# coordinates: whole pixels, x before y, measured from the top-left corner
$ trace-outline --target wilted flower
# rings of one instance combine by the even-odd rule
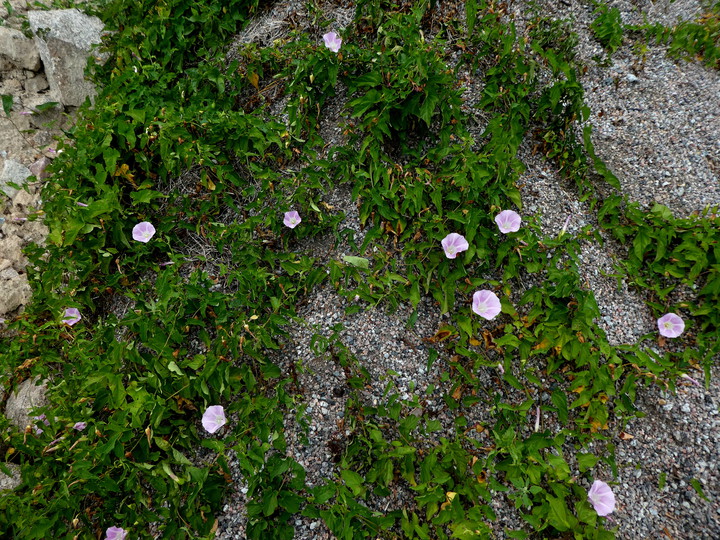
[[[141,222],[134,226],[132,232],[132,236],[134,240],[141,242],[146,243],[152,238],[156,231],[155,227],[151,223],[147,222]]]
[[[703,386],[698,381],[691,377],[687,374],[682,372],[681,377],[688,380],[694,385],[699,387]]]
[[[67,308],[64,313],[63,322],[68,325],[72,326],[81,320],[81,314],[77,308]]]
[[[678,337],[683,331],[685,326],[684,321],[679,316],[674,313],[668,313],[656,321],[657,322],[660,334],[665,337],[672,338]]]
[[[78,431],[82,431],[87,427],[87,423],[82,421],[80,422],[76,422],[72,428]]]
[[[128,532],[123,529],[119,527],[113,527],[109,527],[106,531],[106,535],[105,540],[124,540],[127,536]]]
[[[293,210],[285,213],[284,216],[284,224],[288,227],[292,229],[296,227],[302,220],[298,212]]]
[[[499,314],[501,310],[501,306],[499,298],[491,291],[487,290],[482,290],[474,293],[473,297],[472,308],[473,312],[488,320],[491,320]]]
[[[330,32],[322,36],[326,47],[332,51],[338,53],[340,49],[342,43],[342,39],[334,32]]]
[[[76,202],[76,205],[82,207],[88,207],[88,204],[81,202],[77,201],[79,202]]]
[[[209,406],[203,415],[202,420],[202,425],[208,432],[212,434],[219,430],[226,423],[226,419],[223,407],[219,405],[212,406]]]
[[[503,376],[505,372],[505,371],[504,367],[502,363],[498,363],[498,369]]]
[[[588,498],[599,516],[606,516],[615,510],[615,498],[608,484],[599,480],[595,480],[588,493]]]
[[[456,233],[449,233],[441,242],[443,248],[446,256],[451,259],[456,258],[457,254],[468,249],[469,245],[465,238],[461,235]]]
[[[512,210],[503,210],[494,218],[501,232],[506,234],[510,232],[515,232],[519,230],[521,223],[521,216]]]

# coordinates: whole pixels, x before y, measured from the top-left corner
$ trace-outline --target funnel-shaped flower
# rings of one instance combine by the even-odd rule
[[[684,330],[685,325],[683,319],[674,313],[669,313],[657,320],[657,322],[660,334],[665,337],[672,338],[678,337]]]
[[[495,318],[501,312],[501,305],[499,299],[492,291],[486,290],[474,292],[472,305],[472,309],[475,313],[488,320]]]
[[[608,484],[599,480],[595,480],[588,493],[588,498],[599,516],[606,516],[615,510],[615,498]]]
[[[113,527],[109,527],[106,531],[106,535],[105,540],[125,540],[127,536],[128,532],[123,529],[119,527]]]
[[[72,326],[81,320],[81,314],[77,308],[67,308],[64,313],[63,322],[68,325]]]
[[[140,222],[133,228],[132,232],[132,236],[134,240],[141,242],[146,243],[152,238],[156,231],[155,227],[151,223],[147,222]]]
[[[81,422],[77,422],[73,425],[73,429],[77,430],[78,431],[82,431],[87,427],[87,423],[83,421],[79,421]]]
[[[340,49],[342,43],[342,39],[334,32],[330,32],[322,36],[326,47],[332,51],[338,53]]]
[[[202,420],[202,425],[208,432],[212,434],[219,430],[226,423],[226,419],[223,407],[219,405],[212,406],[209,406],[203,415]]]
[[[284,224],[291,229],[296,227],[302,220],[298,212],[296,211],[289,211],[284,214]]]
[[[451,259],[456,258],[457,254],[468,249],[469,245],[465,238],[461,235],[456,233],[451,233],[443,239],[441,243],[446,256]]]
[[[521,216],[512,210],[503,210],[495,217],[495,221],[502,233],[506,234],[510,232],[516,232],[519,230],[521,223]]]

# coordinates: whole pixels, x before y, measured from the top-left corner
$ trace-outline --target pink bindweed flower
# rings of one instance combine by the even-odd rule
[[[79,202],[76,202],[76,205],[82,207],[88,207],[88,204],[81,202],[77,201]]]
[[[491,320],[499,314],[501,310],[501,306],[499,298],[491,291],[487,290],[483,290],[473,293],[472,311],[484,318],[488,320]]]
[[[112,526],[114,527],[109,527],[106,531],[106,535],[105,540],[125,540],[128,534],[129,533],[120,527],[116,527]]]
[[[536,406],[536,413],[534,429],[535,432],[539,431],[540,425],[541,413],[540,406]]]
[[[77,308],[67,308],[64,313],[63,322],[70,326],[74,325],[82,319],[80,312]]]
[[[82,422],[76,422],[72,428],[78,431],[82,431],[87,428],[87,424],[88,423],[80,421]]]
[[[668,313],[657,320],[659,332],[662,336],[670,338],[677,338],[684,330],[685,325],[683,319],[674,313]]]
[[[47,419],[45,414],[41,414],[41,415],[33,417],[33,420],[42,420],[45,425],[47,426],[51,425]],[[34,430],[37,435],[43,434],[44,430],[38,426],[34,426]]]
[[[506,234],[510,232],[516,232],[519,230],[521,223],[521,216],[512,210],[503,210],[494,218],[501,232]]]
[[[132,236],[134,240],[141,242],[146,243],[152,238],[156,231],[155,227],[151,223],[147,222],[141,222],[134,226],[132,232]]]
[[[603,481],[595,480],[588,493],[588,498],[599,516],[606,516],[615,510],[615,497],[609,485]]]
[[[283,222],[288,228],[294,229],[302,220],[298,212],[293,210],[285,213]]]
[[[703,386],[697,380],[691,377],[687,374],[686,373],[682,373],[681,376],[683,378],[690,381],[693,385],[700,387]]]
[[[505,374],[505,370],[503,365],[502,363],[498,363],[498,370],[500,371],[501,375],[503,375]]]
[[[461,235],[456,233],[449,233],[441,242],[444,251],[447,258],[454,259],[458,253],[465,251],[469,248],[469,245],[465,238]]]
[[[332,51],[338,53],[340,49],[342,43],[342,39],[334,32],[330,32],[322,36],[326,47]]]
[[[223,407],[219,405],[214,405],[207,408],[202,418],[202,425],[208,432],[212,434],[219,430],[226,423],[226,419]]]

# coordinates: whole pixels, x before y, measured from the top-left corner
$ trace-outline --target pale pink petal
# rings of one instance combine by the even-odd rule
[[[588,498],[599,516],[606,516],[614,511],[616,502],[613,492],[608,484],[599,480],[595,480],[588,493]]]
[[[156,231],[155,227],[151,223],[147,222],[141,222],[134,226],[132,232],[132,236],[134,240],[144,243],[146,243],[152,238]]]
[[[494,318],[501,312],[501,306],[499,298],[491,291],[487,290],[482,290],[474,293],[473,297],[472,308],[473,312],[488,320],[492,320]]]
[[[670,338],[676,338],[684,331],[685,325],[683,319],[674,313],[668,313],[657,320],[659,332],[662,336]]]
[[[64,313],[63,322],[68,325],[72,326],[81,320],[81,314],[77,308],[67,308]]]
[[[456,258],[458,253],[465,251],[469,248],[469,245],[465,238],[461,235],[456,233],[449,233],[441,242],[441,244],[447,257],[452,259]]]
[[[516,232],[519,230],[521,223],[521,217],[515,212],[511,210],[503,210],[496,216],[495,220],[501,232],[506,234],[510,232]]]
[[[302,220],[298,212],[296,211],[289,211],[284,214],[284,219],[283,221],[286,226],[292,229],[296,227]]]
[[[223,407],[219,405],[214,405],[207,408],[202,418],[202,425],[208,432],[212,434],[219,430],[226,422],[226,420]]]
[[[106,531],[106,535],[105,540],[125,540],[127,536],[128,532],[123,529],[119,527],[113,527],[109,527]]]
[[[335,53],[339,52],[342,43],[342,39],[334,32],[330,32],[322,36],[326,47]]]

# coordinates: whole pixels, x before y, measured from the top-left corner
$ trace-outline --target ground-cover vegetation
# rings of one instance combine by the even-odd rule
[[[669,384],[693,369],[709,370],[718,353],[720,275],[717,209],[692,218],[677,218],[660,205],[647,212],[615,192],[621,184],[594,153],[569,25],[539,16],[522,36],[499,3],[469,0],[460,20],[440,20],[430,2],[359,1],[353,23],[334,37],[320,15],[313,34],[295,32],[270,47],[246,46],[229,66],[223,47],[259,7],[253,0],[197,4],[188,0],[114,0],[97,6],[112,33],[105,37],[109,60],[92,72],[100,93],[68,133],[43,196],[49,243],[30,249],[34,303],[9,324],[0,359],[6,390],[32,375],[49,380],[51,404],[38,412],[37,426],[20,433],[1,418],[5,459],[22,465],[23,484],[0,499],[0,530],[4,536],[23,538],[94,538],[128,533],[130,538],[212,538],[229,478],[228,451],[236,451],[247,485],[247,533],[250,538],[292,538],[294,514],[321,518],[338,538],[483,538],[491,535],[493,497],[506,497],[528,525],[506,533],[511,537],[613,538],[611,495],[622,498],[622,485],[595,483],[600,465],[615,472],[612,436],[632,414],[638,385]],[[383,403],[367,404],[359,391],[369,376],[336,333],[316,338],[316,354],[331,355],[351,373],[347,416],[351,434],[339,455],[336,480],[309,489],[303,468],[285,453],[284,418],[303,401],[290,389],[291,377],[268,360],[268,351],[283,346],[299,300],[323,281],[376,309],[392,309],[430,296],[451,320],[433,336],[430,362],[445,362],[446,406],[454,415],[454,437],[436,437],[441,424],[423,411],[419,395],[405,400],[389,385]],[[600,314],[595,299],[579,278],[576,252],[599,232],[543,236],[535,218],[514,219],[523,204],[516,182],[524,167],[516,152],[529,136],[593,204],[602,227],[631,247],[617,271],[647,294],[658,319],[671,312],[683,319],[684,330],[672,339],[662,325],[640,343],[612,347],[596,322]],[[461,62],[483,77],[479,106],[490,116],[482,138],[471,137],[448,42],[427,21],[461,30]],[[324,107],[340,83],[348,90],[346,141],[324,153],[318,125]],[[343,217],[321,202],[324,193],[349,181],[365,232],[362,242],[338,228]],[[349,241],[358,255],[322,264],[300,249],[298,240],[324,235]],[[414,506],[380,512],[368,502],[399,487],[411,491]],[[596,34],[611,50],[619,45],[613,12],[601,9]],[[287,124],[261,96],[269,85],[280,85],[287,95]],[[485,388],[477,375],[484,370],[496,371],[509,392]],[[491,423],[470,427],[466,418],[476,406],[491,410]],[[680,299],[673,293],[685,287],[693,291]],[[472,436],[486,430],[490,443]]]

